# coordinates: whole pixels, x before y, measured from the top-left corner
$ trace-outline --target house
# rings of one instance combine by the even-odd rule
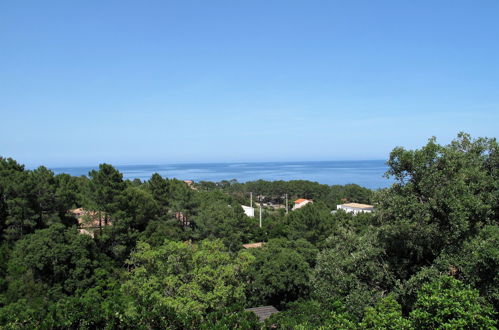
[[[246,214],[246,216],[250,217],[254,217],[254,213],[255,209],[254,208],[249,206],[241,205],[243,209],[245,214]]]
[[[244,310],[249,311],[255,313],[259,319],[260,322],[262,322],[266,319],[270,317],[271,315],[280,312],[273,306],[260,306],[262,307],[248,308]]]
[[[359,213],[369,213],[373,212],[375,206],[371,205],[356,203],[345,203],[347,204],[343,204],[337,205],[337,210],[343,210],[348,213],[358,214]]]
[[[301,208],[310,203],[313,203],[313,201],[308,199],[301,198],[294,201],[294,205],[292,209],[293,210],[295,210]]]
[[[183,182],[189,187],[194,190],[198,190],[197,189],[194,185],[194,181],[192,180],[184,180]]]
[[[69,213],[75,217],[78,223],[79,233],[88,235],[94,238],[95,234],[95,231],[105,226],[111,226],[112,224],[111,220],[107,216],[106,218],[106,213],[97,211],[90,211],[83,208],[69,209]]]
[[[85,212],[83,208],[78,208],[70,210],[69,209],[69,213],[70,213],[76,217],[77,217],[77,218],[82,216]]]
[[[174,214],[174,218],[178,220],[183,227],[185,228],[190,226],[190,222],[186,214],[182,212],[175,212]]]
[[[259,248],[261,247],[266,243],[262,242],[257,242],[255,243],[243,244],[243,247],[246,249],[255,248]]]

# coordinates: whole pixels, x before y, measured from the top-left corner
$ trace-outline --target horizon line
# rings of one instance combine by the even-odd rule
[[[139,163],[135,164],[131,163],[125,164],[114,164],[110,162],[99,162],[98,164],[88,165],[68,165],[60,166],[62,165],[52,166],[43,165],[34,166],[30,166],[23,164],[27,169],[34,169],[43,166],[47,167],[49,169],[79,168],[98,168],[99,165],[104,164],[108,164],[114,167],[139,166],[150,166],[173,165],[210,165],[215,164],[219,165],[226,164],[247,164],[284,163],[310,163],[333,162],[354,162],[381,161],[385,162],[388,160],[384,159],[339,159],[337,160],[304,160],[300,161],[296,160],[290,161],[236,161],[214,162],[198,161],[200,162],[187,162],[153,163]]]

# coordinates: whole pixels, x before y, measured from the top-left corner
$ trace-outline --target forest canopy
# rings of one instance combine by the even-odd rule
[[[290,328],[395,329],[490,329],[496,327],[499,304],[499,146],[495,139],[475,138],[461,132],[449,145],[439,145],[434,137],[416,151],[397,147],[389,154],[387,176],[395,182],[390,188],[374,191],[355,185],[326,185],[310,181],[199,182],[191,184],[153,174],[149,180],[124,180],[122,174],[110,164],[102,164],[86,176],[77,177],[53,172],[45,167],[29,170],[11,158],[0,158],[0,327],[9,329],[28,328],[186,329],[201,328],[232,329]],[[347,202],[373,204],[375,212],[354,214],[336,210],[336,205]],[[250,204],[250,192],[263,207],[262,227],[257,219],[246,216],[241,206]],[[272,305],[280,311],[262,322],[246,308]],[[313,203],[286,213],[295,198],[312,199]],[[242,244],[262,242],[257,248],[245,249]]]

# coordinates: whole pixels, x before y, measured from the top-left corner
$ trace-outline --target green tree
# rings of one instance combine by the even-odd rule
[[[196,215],[191,218],[194,226],[194,230],[193,237],[198,240],[207,239],[221,239],[230,250],[235,251],[244,243],[250,241],[257,227],[257,222],[253,219],[246,217],[240,205],[229,198],[229,202],[224,199],[209,197],[201,202]]]
[[[74,295],[65,297],[61,299],[49,306],[47,314],[43,322],[43,328],[60,329],[124,329],[133,328],[133,324],[126,318],[124,309],[129,299],[121,290],[119,281],[115,275],[104,269],[100,268],[95,271],[95,284],[89,289],[81,291]]]
[[[323,243],[331,233],[334,225],[333,216],[330,214],[331,210],[322,204],[310,204],[306,206],[290,213],[283,219],[286,226],[286,236],[291,240],[295,240],[301,238],[305,239],[311,243],[319,246],[323,244]]]
[[[88,235],[81,235],[74,229],[66,229],[62,224],[55,224],[46,229],[39,230],[17,242],[9,259],[7,279],[9,280],[8,297],[11,302],[23,297],[30,297],[35,293],[32,289],[37,286],[40,291],[55,299],[63,294],[68,295],[75,293],[78,289],[89,288],[93,282],[93,273],[96,266],[96,261],[98,253],[96,245]]]
[[[347,312],[339,302],[335,302],[323,304],[313,300],[306,300],[292,303],[288,305],[286,310],[279,313],[274,314],[264,322],[267,328],[274,329],[274,328],[281,329],[356,329],[354,318]]]
[[[0,157],[0,223],[5,239],[11,243],[34,231],[39,224],[37,223],[38,217],[38,213],[36,209],[36,200],[33,194],[34,188],[34,183],[30,178],[29,172],[24,170],[24,167],[11,158],[7,159]]]
[[[120,193],[114,200],[117,206],[117,210],[112,215],[112,226],[106,227],[96,239],[101,249],[116,260],[123,262],[128,258],[131,251],[135,246],[137,240],[141,232],[144,231],[150,221],[156,219],[159,215],[159,207],[149,192],[139,187],[129,186]]]
[[[136,250],[131,256],[129,263],[131,269],[128,279],[122,288],[134,299],[127,310],[128,315],[135,319],[138,325],[145,327],[177,327],[192,328],[198,326],[208,313],[216,311],[237,303],[244,302],[244,274],[254,258],[248,252],[242,251],[235,255],[228,253],[220,241],[204,241],[198,244],[165,241],[164,245],[154,248],[146,243],[140,242]]]
[[[200,329],[210,330],[214,329],[219,330],[230,330],[234,329],[257,330],[261,330],[261,324],[259,321],[257,316],[252,312],[240,310],[239,306],[230,307],[217,311],[208,314],[205,321],[200,325]]]
[[[436,261],[437,266],[443,271],[451,271],[461,280],[479,290],[480,294],[488,299],[494,306],[497,311],[499,308],[499,226],[486,226],[474,237],[463,244],[463,248],[456,253],[451,254],[443,253]]]
[[[391,329],[396,330],[411,329],[411,322],[403,317],[400,304],[395,300],[393,296],[389,296],[379,300],[377,304],[373,307],[367,307],[364,314],[362,321],[359,325],[360,328],[365,329]]]
[[[35,201],[35,208],[37,215],[37,223],[39,228],[47,227],[54,223],[57,223],[61,221],[60,214],[64,215],[67,210],[66,208],[61,208],[60,202],[57,198],[57,181],[53,172],[42,166],[29,173],[30,179],[33,183],[32,193]]]
[[[170,204],[169,180],[162,177],[158,173],[154,173],[151,177],[146,184],[147,189],[151,192],[151,194],[161,208],[161,215],[165,215],[168,211],[168,208]]]
[[[108,164],[100,164],[98,171],[94,170],[90,171],[89,175],[91,179],[90,186],[92,193],[92,200],[97,210],[103,212],[105,224],[107,224],[112,214],[119,210],[119,202],[120,196],[126,187],[126,183],[123,181],[122,174],[112,166]],[[102,222],[98,225],[102,226]]]
[[[493,329],[495,325],[492,308],[479,296],[478,291],[449,276],[441,276],[430,283],[423,285],[422,289],[419,293],[414,309],[410,314],[410,318],[413,324],[416,329]]]
[[[150,191],[153,197],[161,208],[161,215],[165,215],[169,212],[171,217],[176,212],[182,212],[189,215],[196,204],[194,197],[195,191],[184,182],[176,179],[171,179],[162,178],[159,174],[154,173],[146,184],[148,191]]]
[[[140,235],[139,240],[140,240],[149,244],[152,246],[157,246],[162,245],[165,239],[176,241],[185,240],[193,236],[189,235],[193,232],[191,230],[182,228],[177,219],[173,218],[166,218],[168,219],[161,218],[161,219],[150,221],[144,231]]]
[[[317,263],[312,278],[313,296],[322,302],[333,301],[340,301],[354,315],[361,317],[364,309],[368,306],[372,305],[386,292],[392,289],[396,281],[385,260],[386,255],[378,240],[376,228],[370,227],[361,232],[356,232],[354,228],[346,226],[337,228],[335,232],[328,240],[326,244],[327,248],[321,251],[317,258]]]
[[[497,223],[498,216],[497,211],[498,185],[497,162],[499,147],[494,139],[481,138],[473,140],[469,135],[462,133],[451,144],[444,146],[437,144],[435,139],[430,139],[427,145],[417,150],[406,150],[400,147],[393,150],[388,161],[389,168],[387,175],[395,179],[395,185],[377,195],[377,216],[382,225],[381,235],[391,264],[398,277],[406,280],[421,267],[430,265],[443,249],[459,249],[463,242],[475,235],[484,225]]]
[[[55,176],[56,186],[55,197],[57,204],[57,208],[59,213],[59,217],[62,219],[65,217],[68,210],[74,207],[82,205],[79,200],[79,195],[80,191],[78,183],[77,178],[71,176],[67,174],[59,174]]]
[[[95,284],[95,272],[99,264],[104,264],[103,259],[99,257],[99,253],[93,240],[88,236],[79,234],[75,228],[67,229],[61,224],[54,224],[48,228],[39,230],[32,234],[25,236],[16,242],[8,261],[6,278],[7,282],[7,289],[4,295],[4,305],[0,310],[0,327],[13,328],[50,328],[50,309],[54,309],[53,305],[62,299],[75,299],[79,293],[89,289]]]
[[[0,243],[0,306],[4,306],[4,298],[3,294],[7,287],[6,274],[7,276],[7,265],[10,253],[8,246],[5,242],[1,242],[3,243]]]
[[[309,282],[313,264],[318,250],[311,244],[305,240],[291,241],[284,239],[273,239],[262,247],[251,251],[256,258],[249,272],[250,282],[247,288],[247,294],[249,302],[252,306],[267,305],[273,305],[279,307],[288,302],[307,297],[309,292]]]

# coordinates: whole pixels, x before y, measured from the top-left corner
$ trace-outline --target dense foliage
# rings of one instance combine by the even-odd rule
[[[397,146],[389,156],[387,176],[395,182],[389,189],[374,191],[354,185],[330,186],[308,181],[202,182],[192,184],[154,174],[145,182],[124,180],[122,174],[111,165],[103,164],[86,176],[56,175],[44,166],[30,171],[12,159],[0,158],[0,328],[13,329],[80,328],[139,329],[255,329],[268,328],[291,329],[330,328],[353,329],[491,329],[496,327],[499,305],[499,146],[495,140],[462,135],[445,147],[432,139],[420,149],[410,151]],[[355,215],[341,211],[331,212],[343,201],[375,204],[375,212]],[[246,217],[241,206],[250,204],[250,193],[263,207],[262,228],[257,218]],[[245,308],[272,305],[281,310],[263,322]],[[314,203],[286,214],[286,196],[289,210],[295,198],[313,199]],[[84,225],[72,209],[87,211],[89,224]],[[244,249],[243,243],[265,242],[260,248]]]

